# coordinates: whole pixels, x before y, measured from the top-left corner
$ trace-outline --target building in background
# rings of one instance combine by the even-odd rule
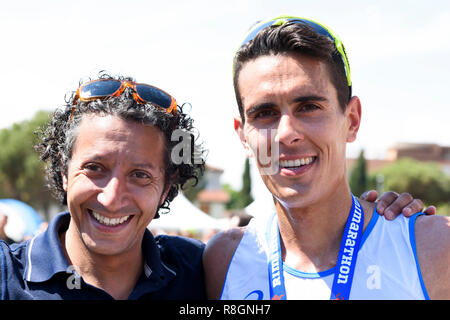
[[[205,188],[197,194],[196,205],[203,211],[211,216],[215,218],[224,218],[226,211],[226,205],[230,200],[230,196],[223,188],[220,181],[223,170],[209,165],[206,165],[205,171],[203,179],[206,181]]]
[[[387,150],[386,159],[366,159],[367,167],[367,172],[372,172],[396,161],[401,158],[411,158],[418,161],[438,163],[446,174],[450,175],[450,146],[441,146],[431,143],[396,143]],[[347,158],[347,168],[351,169],[356,159],[352,158]]]
[[[419,161],[430,162],[434,162],[438,163],[446,174],[450,175],[450,146],[440,146],[436,144],[428,143],[429,144],[407,143],[398,143],[388,149],[386,159],[389,160],[394,161],[400,158],[406,158],[404,157],[412,158]]]

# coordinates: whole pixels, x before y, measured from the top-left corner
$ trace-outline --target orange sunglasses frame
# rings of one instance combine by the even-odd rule
[[[160,108],[165,110],[170,114],[176,115],[177,109],[177,104],[175,99],[169,94],[163,90],[159,88],[146,84],[142,83],[138,83],[129,81],[125,81],[113,79],[99,79],[91,81],[81,85],[77,90],[76,94],[73,101],[73,104],[76,104],[76,101],[79,100],[84,102],[91,101],[105,97],[117,97],[121,95],[126,88],[133,88],[133,98],[139,103],[143,104],[150,103]],[[84,98],[80,96],[80,90],[85,86],[92,83],[102,81],[112,81],[110,80],[121,82],[121,86],[113,93],[109,95],[103,96],[99,96],[88,98]],[[169,108],[164,108],[155,103],[142,99],[137,92],[136,85],[142,85],[151,87],[156,89],[166,94],[171,98],[171,102]]]

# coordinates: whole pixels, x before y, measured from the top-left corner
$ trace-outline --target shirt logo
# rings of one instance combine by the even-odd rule
[[[246,300],[263,300],[263,292],[260,290],[255,290],[251,292],[243,299]],[[256,297],[253,297],[253,295],[256,295]]]
[[[332,299],[333,300],[344,300],[344,297],[340,297],[340,293],[341,295],[340,291],[338,294],[337,292],[336,298]]]

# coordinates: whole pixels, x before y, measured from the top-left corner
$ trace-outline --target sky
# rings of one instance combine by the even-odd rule
[[[206,163],[224,170],[222,181],[240,189],[245,157],[243,149],[233,127],[233,117],[238,114],[232,84],[231,68],[233,55],[248,28],[256,21],[282,14],[287,14],[311,18],[332,28],[342,39],[349,57],[353,83],[353,93],[361,99],[363,118],[357,140],[347,146],[347,156],[356,157],[363,148],[367,158],[383,158],[388,148],[398,142],[436,143],[450,146],[450,104],[448,96],[450,87],[450,1],[368,0],[312,1],[300,0],[256,1],[250,0],[207,1],[81,0],[77,1],[35,0],[8,1],[0,0],[0,129],[10,127],[12,123],[29,119],[39,110],[51,111],[64,104],[64,94],[76,90],[81,79],[95,78],[102,69],[113,75],[131,76],[138,81],[153,84],[172,94],[180,104],[189,103],[184,109],[194,118],[201,140],[209,151]],[[253,168],[254,181],[258,180],[258,173]]]

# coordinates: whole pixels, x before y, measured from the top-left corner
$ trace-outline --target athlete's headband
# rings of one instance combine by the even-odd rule
[[[347,80],[350,92],[351,97],[351,89],[352,85],[350,67],[347,55],[343,44],[341,40],[331,29],[326,26],[322,24],[309,19],[292,16],[283,15],[272,19],[259,22],[254,25],[247,33],[244,39],[239,46],[238,50],[244,45],[253,40],[260,31],[265,28],[272,26],[280,26],[290,22],[308,25],[310,27],[317,33],[328,37],[334,42],[336,49],[339,53],[343,62]],[[233,68],[233,75],[234,73],[234,66]]]

